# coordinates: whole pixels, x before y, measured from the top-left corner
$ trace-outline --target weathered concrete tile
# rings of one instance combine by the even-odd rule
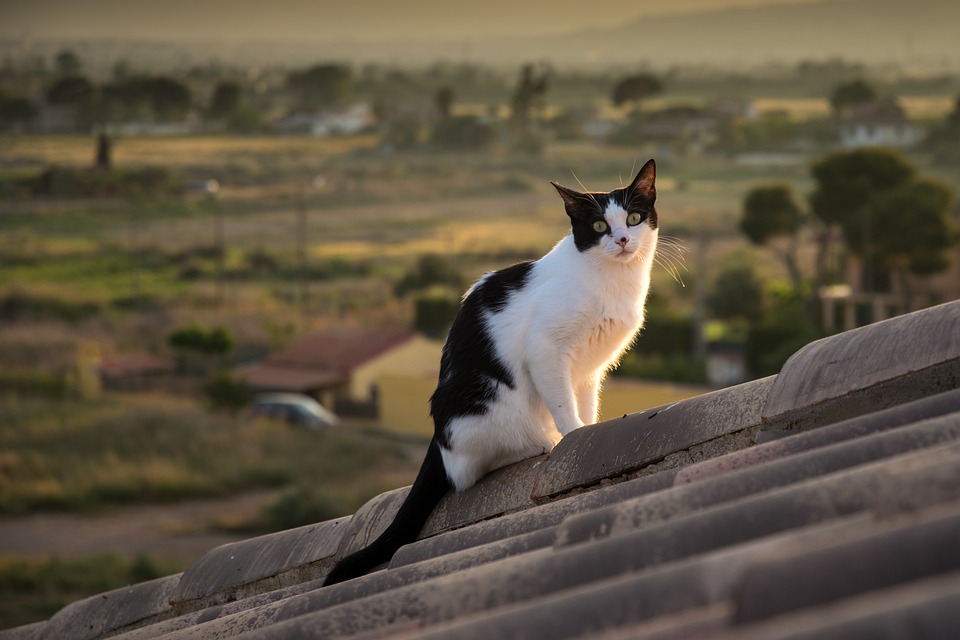
[[[869,590],[880,589],[922,578],[960,571],[960,509],[955,505],[946,505],[943,514],[885,535],[830,546],[802,554],[772,555],[754,564],[745,574],[739,589],[735,622],[739,624],[774,617],[789,612],[849,597]]]
[[[530,496],[534,482],[545,456],[538,456],[495,471],[485,477],[473,487],[461,493],[451,492],[442,500],[425,524],[420,537],[424,538],[510,512],[521,510],[535,505]],[[344,536],[337,557],[343,557],[365,546],[375,539],[392,521],[409,491],[409,486],[376,496],[357,511]]]
[[[869,638],[877,640],[900,640],[906,638],[954,638],[960,626],[960,572],[907,582],[895,588],[872,590],[827,606],[816,606],[756,623],[737,626],[716,640],[848,640],[852,638]]]
[[[798,351],[785,364],[771,389],[763,414],[764,423],[778,428],[805,429],[867,413],[954,388],[960,387],[960,300],[867,326],[813,342]]]
[[[393,557],[390,566],[395,567],[422,561],[455,552],[556,526],[569,515],[594,509],[630,498],[659,491],[673,486],[676,471],[672,469],[570,496],[493,519],[439,534],[402,547]]]
[[[350,518],[347,517],[219,546],[207,553],[186,571],[170,600],[182,610],[191,610],[190,602],[197,601],[197,606],[209,606],[321,577],[329,571],[344,531]]]
[[[808,431],[791,435],[714,458],[691,464],[677,470],[675,480],[677,485],[701,481],[746,468],[785,458],[789,456],[894,429],[930,418],[960,411],[960,388],[890,408]]]
[[[718,544],[723,535],[742,535],[753,526],[784,526],[793,519],[815,518],[867,509],[895,508],[907,500],[948,500],[960,488],[922,483],[956,475],[960,480],[960,467],[954,468],[960,458],[960,414],[953,414],[894,431],[797,455],[780,461],[719,477],[710,482],[683,485],[672,490],[628,500],[586,513],[569,517],[561,524],[556,545],[576,545],[610,536],[658,527],[660,534],[650,531],[647,536],[663,536],[645,544],[662,557],[675,545],[695,545],[700,537],[706,536],[705,543]],[[703,527],[681,535],[664,528],[664,523],[693,518],[701,518]],[[915,475],[899,471],[905,464],[932,464],[930,470],[921,466],[914,483],[907,481]],[[904,482],[898,487],[888,482],[888,476],[896,471]],[[676,527],[688,526],[678,521]]]
[[[0,640],[34,640],[39,637],[42,629],[45,625],[47,621],[41,621],[12,628],[0,630]]]
[[[620,476],[663,459],[669,455],[732,433],[758,427],[761,422],[761,412],[775,377],[770,377],[626,416],[574,431],[562,440],[541,466],[533,497],[538,500],[578,488],[596,484],[605,479]],[[726,451],[718,450],[717,455]]]
[[[170,599],[180,580],[181,573],[119,589],[74,602],[57,612],[38,632],[36,638],[46,640],[83,640],[102,637],[139,624],[146,624],[150,621],[172,614]]]

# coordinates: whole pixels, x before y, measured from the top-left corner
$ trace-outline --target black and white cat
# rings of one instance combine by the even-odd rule
[[[648,161],[629,186],[606,193],[578,192],[555,183],[571,222],[571,232],[542,258],[486,274],[466,292],[443,349],[438,385],[430,404],[436,430],[417,478],[393,522],[371,545],[339,561],[324,583],[332,584],[356,577],[389,560],[399,547],[415,540],[433,509],[450,488],[462,492],[490,471],[551,450],[563,436],[580,427],[597,422],[599,390],[605,375],[630,345],[643,324],[645,305],[658,238],[654,160]]]

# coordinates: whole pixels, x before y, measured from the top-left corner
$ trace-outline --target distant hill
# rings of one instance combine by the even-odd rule
[[[712,11],[650,18],[631,22],[619,28],[584,31],[559,38],[555,37],[526,41],[499,42],[488,50],[479,44],[474,47],[476,55],[529,57],[536,54],[555,63],[574,64],[628,64],[647,61],[657,65],[678,63],[753,64],[769,61],[793,62],[798,60],[840,57],[874,64],[887,63],[960,66],[960,0],[852,0],[848,2],[780,5]]]
[[[661,67],[682,63],[742,68],[770,62],[794,63],[801,60],[823,60],[834,57],[876,65],[889,64],[943,71],[960,69],[960,0],[835,0],[831,2],[798,3],[669,15],[629,21],[618,27],[588,29],[557,36],[513,37],[456,39],[439,32],[435,38],[398,39],[375,42],[353,40],[349,31],[336,41],[321,38],[223,42],[210,39],[165,43],[154,41],[78,41],[76,45],[86,59],[99,56],[102,64],[112,64],[119,54],[133,60],[209,59],[213,56],[243,64],[305,64],[325,59],[362,63],[428,64],[440,60],[467,61],[510,68],[526,61],[545,61],[562,67],[635,67],[644,62]],[[44,42],[39,36],[32,45],[56,51],[64,42]],[[18,41],[0,41],[0,52],[20,50]],[[584,11],[589,11],[589,0],[584,0]]]

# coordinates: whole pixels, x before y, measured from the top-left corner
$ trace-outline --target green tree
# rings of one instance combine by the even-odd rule
[[[172,331],[168,337],[168,344],[181,353],[180,369],[191,369],[187,362],[189,354],[200,355],[205,362],[202,368],[209,371],[210,359],[222,360],[234,347],[234,337],[228,328],[221,326],[208,329],[196,324],[192,324]]]
[[[878,148],[834,153],[812,166],[817,185],[811,197],[812,212],[826,225],[840,227],[849,250],[860,257],[864,264],[864,281],[871,289],[877,276],[884,273],[925,275],[943,270],[949,265],[948,251],[957,241],[956,227],[949,214],[953,194],[949,187],[933,180],[917,177],[915,168],[897,152]]]
[[[781,261],[787,270],[795,291],[800,295],[803,289],[803,278],[799,265],[797,255],[799,247],[799,232],[805,223],[807,217],[795,200],[790,185],[772,185],[753,188],[745,198],[740,225],[741,230],[753,244],[766,247]]]
[[[876,100],[878,96],[876,89],[869,83],[861,79],[843,83],[835,87],[830,96],[829,100],[835,114],[842,115],[851,108],[860,104],[868,103]]]
[[[213,93],[208,111],[209,117],[213,119],[221,119],[227,117],[240,107],[241,93],[241,88],[238,83],[230,81],[219,82]]]
[[[79,130],[86,129],[98,120],[98,108],[99,101],[97,88],[90,80],[82,76],[67,76],[55,81],[46,91],[46,99],[49,104],[64,108],[69,109],[73,116],[73,126]]]
[[[907,274],[928,275],[945,270],[950,264],[950,250],[959,240],[957,226],[950,215],[953,193],[950,187],[938,181],[922,178],[914,180],[895,189],[884,197],[874,200],[870,205],[868,213],[873,222],[872,251],[879,266],[890,271],[899,279],[904,296],[904,308],[912,308],[911,291],[906,282]]]
[[[303,71],[294,72],[288,75],[285,85],[293,95],[298,109],[313,110],[326,108],[344,103],[347,99],[352,89],[352,75],[349,67],[338,64],[320,64]]]
[[[621,80],[613,87],[612,100],[616,107],[631,103],[639,110],[642,101],[662,92],[664,88],[662,81],[657,77],[647,72],[629,76]]]
[[[543,70],[538,73],[534,65],[526,64],[521,69],[520,78],[511,97],[511,122],[515,129],[522,133],[527,131],[534,113],[544,105],[545,97],[549,87],[549,77],[547,71]]]
[[[191,101],[191,96],[189,88],[181,82],[175,79],[167,77],[157,77],[152,80],[150,90],[151,104],[155,117],[162,121],[175,121],[183,119],[190,107]]]
[[[835,153],[815,163],[811,169],[816,185],[810,199],[813,214],[827,226],[837,226],[842,230],[848,246],[853,252],[863,257],[869,244],[868,236],[873,228],[868,212],[872,203],[914,179],[916,170],[904,157],[894,150],[870,148]]]
[[[71,50],[64,49],[57,53],[55,60],[57,74],[63,77],[75,76],[79,75],[82,69],[82,64],[78,56]]]
[[[39,114],[39,110],[29,99],[10,95],[0,90],[0,129],[18,126],[25,126],[32,122]]]
[[[723,320],[743,319],[752,321],[758,319],[762,316],[764,308],[764,295],[763,284],[752,267],[747,265],[740,265],[727,268],[721,271],[713,281],[711,290],[708,295],[707,302],[712,317]]]
[[[54,105],[81,108],[91,105],[96,97],[96,88],[88,78],[81,76],[66,76],[55,81],[46,91],[47,102]]]

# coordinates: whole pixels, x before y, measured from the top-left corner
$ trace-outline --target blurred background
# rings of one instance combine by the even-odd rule
[[[182,570],[206,550],[224,542],[349,514],[374,494],[412,482],[432,430],[426,402],[435,384],[442,340],[464,289],[483,272],[542,255],[567,231],[567,219],[549,181],[605,192],[627,183],[647,158],[657,158],[661,244],[645,332],[604,389],[603,416],[612,417],[774,373],[798,347],[814,339],[960,297],[960,42],[960,2],[878,0],[488,1],[466,5],[438,0],[329,2],[4,0],[0,7],[0,629],[45,618],[72,599]]]

